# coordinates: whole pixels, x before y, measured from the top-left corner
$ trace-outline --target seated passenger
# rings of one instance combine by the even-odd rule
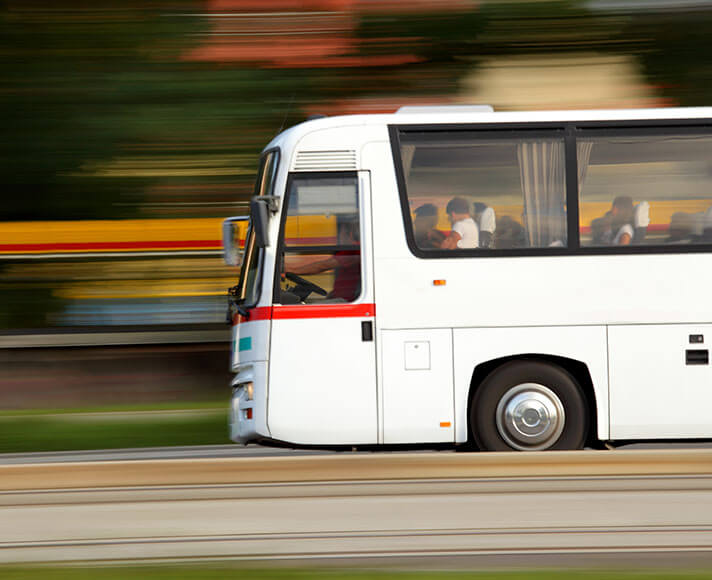
[[[684,212],[676,212],[671,215],[668,231],[668,238],[665,243],[672,244],[685,244],[694,241],[697,237],[697,233],[699,230],[698,225],[699,217],[695,214]]]
[[[464,198],[458,197],[454,197],[448,203],[446,207],[446,211],[451,224],[451,230],[449,236],[441,243],[441,248],[446,249],[470,249],[479,247],[479,232],[478,227],[469,212],[469,204]]]
[[[474,218],[479,230],[479,246],[482,248],[490,248],[494,247],[494,235],[496,227],[496,219],[494,209],[481,202],[474,202],[473,207]]]
[[[591,226],[594,245],[630,245],[634,237],[633,216],[633,207],[632,198],[628,196],[619,196],[613,200],[611,209],[602,217],[592,221]]]
[[[496,230],[495,245],[496,249],[506,249],[527,247],[525,230],[523,226],[515,220],[508,216],[504,216],[500,218],[498,226]]]
[[[437,249],[441,247],[442,243],[446,237],[444,233],[436,228],[438,220],[438,211],[436,206],[431,203],[427,203],[420,206],[414,211],[415,217],[413,224],[414,234],[416,245],[422,249]]]
[[[610,243],[611,233],[611,219],[610,212],[608,212],[603,216],[592,220],[591,225],[592,245],[607,245]]]
[[[695,243],[712,243],[712,207],[703,212],[692,213],[680,212],[676,212],[672,214],[668,231],[669,235],[667,242],[672,244]]]

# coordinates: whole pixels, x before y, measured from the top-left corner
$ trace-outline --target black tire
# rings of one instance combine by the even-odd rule
[[[486,377],[475,393],[470,410],[470,422],[473,438],[480,449],[490,451],[521,450],[569,450],[583,448],[588,432],[588,415],[586,399],[580,386],[568,372],[553,364],[535,361],[512,361],[496,369]]]

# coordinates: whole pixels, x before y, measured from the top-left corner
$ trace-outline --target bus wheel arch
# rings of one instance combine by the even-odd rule
[[[501,434],[507,431],[508,405],[516,404],[516,397],[534,400],[534,405],[550,410],[554,415],[562,406],[571,407],[572,419],[583,427],[580,441],[571,421],[558,444],[548,445],[545,440],[549,436],[555,436],[560,425],[552,424],[550,434],[542,432],[541,449],[578,448],[584,446],[600,447],[600,443],[597,439],[597,421],[596,402],[592,379],[586,363],[570,358],[538,354],[525,354],[495,359],[482,363],[475,368],[471,379],[467,410],[468,426],[468,440],[470,444],[484,450],[519,448],[525,450],[527,446],[519,445],[515,437],[508,442],[502,440]],[[489,426],[478,425],[477,415],[485,412]],[[544,373],[541,380],[531,380],[526,377],[537,377]],[[544,383],[554,384],[554,393]],[[498,434],[493,442],[493,430],[497,430]],[[527,383],[527,388],[514,388]],[[516,380],[517,375],[522,377],[521,381]],[[539,449],[535,444],[532,450]]]

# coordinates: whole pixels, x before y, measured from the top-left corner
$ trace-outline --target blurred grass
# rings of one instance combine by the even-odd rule
[[[107,410],[96,409],[53,411],[7,412],[0,415],[0,453],[13,453],[149,447],[228,444],[227,405],[194,404],[189,408],[176,404],[169,408],[164,405],[159,408],[148,406]]]
[[[178,566],[173,565],[142,567],[92,567],[0,567],[0,576],[5,580],[112,580],[130,577],[134,580],[191,579],[202,579],[206,580],[232,578],[243,580],[354,580],[368,579],[373,580],[391,579],[404,580],[565,580],[573,579],[580,580],[604,579],[609,580],[650,580],[671,579],[699,580],[712,578],[712,571],[661,570],[657,571],[632,570],[618,571],[593,570],[589,571],[573,570],[569,571],[463,572],[439,571],[421,572],[321,569],[266,569],[254,570],[234,568],[228,565],[208,567],[204,565]]]
[[[153,411],[175,411],[198,410],[213,410],[217,412],[226,412],[229,403],[229,399],[218,401],[181,401],[154,403],[136,404],[108,405],[101,406],[57,408],[17,410],[0,410],[0,420],[6,417],[16,417],[20,416],[92,413],[123,413]]]

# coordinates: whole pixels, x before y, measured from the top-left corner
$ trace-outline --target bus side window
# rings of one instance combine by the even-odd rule
[[[542,248],[561,248],[567,246],[565,167],[563,138],[556,132],[540,137],[523,136],[513,139],[509,133],[481,135],[478,131],[453,133],[445,130],[426,134],[404,132],[400,135],[402,167],[415,247],[420,251],[447,250],[455,252],[483,249]]]
[[[592,130],[582,130],[577,142],[579,177],[579,225],[582,246],[615,246],[629,237],[632,244],[657,245],[690,245],[704,243],[704,216],[712,201],[712,186],[708,161],[712,145],[712,135],[680,129],[674,133],[653,129],[638,135],[632,135],[622,128],[619,132],[609,131],[603,136]]]

